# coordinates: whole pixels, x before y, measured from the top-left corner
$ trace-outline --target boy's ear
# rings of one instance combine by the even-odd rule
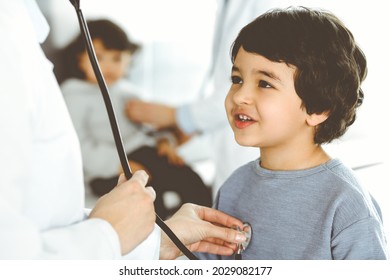
[[[307,115],[306,122],[308,125],[314,127],[324,122],[329,117],[329,113],[327,110],[326,112],[320,113],[319,114],[315,113],[309,115],[309,114]]]

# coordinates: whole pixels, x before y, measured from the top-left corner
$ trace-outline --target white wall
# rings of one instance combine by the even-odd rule
[[[139,85],[145,89],[145,98],[153,99],[170,104],[176,104],[191,100],[196,96],[210,57],[216,7],[216,2],[211,0],[166,0],[162,1],[156,0],[80,0],[81,8],[86,19],[105,18],[111,19],[128,32],[131,39],[141,44],[142,49],[135,58],[134,66],[130,74],[130,80]],[[55,47],[61,48],[79,33],[77,18],[73,7],[67,0],[59,1],[51,1],[41,0],[49,17],[52,29],[51,39]]]

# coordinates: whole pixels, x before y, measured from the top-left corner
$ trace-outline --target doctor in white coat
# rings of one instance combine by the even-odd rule
[[[84,193],[81,158],[78,140],[57,83],[52,72],[53,65],[46,59],[39,45],[47,36],[49,28],[34,0],[0,0],[0,62],[0,172],[0,259],[117,259],[123,257],[137,259],[175,258],[181,253],[160,229],[154,224],[155,218],[153,203],[155,194],[152,188],[145,188],[147,177],[144,171],[137,172],[128,182],[122,177],[114,190],[99,200],[96,206],[88,216],[84,210]],[[232,248],[202,241],[206,238],[214,237],[220,241],[235,242],[242,241],[244,236],[229,228],[234,224],[243,226],[240,221],[215,210],[194,205],[186,205],[166,223],[192,251],[211,251],[229,254],[233,252]],[[227,227],[216,227],[212,223],[219,223]]]

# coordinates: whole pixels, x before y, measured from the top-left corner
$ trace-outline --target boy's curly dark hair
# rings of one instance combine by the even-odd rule
[[[241,46],[247,52],[259,54],[274,62],[283,62],[289,65],[294,65],[297,69],[295,75],[295,90],[302,101],[302,105],[306,110],[308,114],[319,113],[328,113],[328,119],[317,126],[314,138],[316,144],[328,143],[344,134],[347,129],[355,120],[357,107],[361,105],[364,97],[363,92],[360,86],[367,73],[367,65],[365,56],[356,43],[352,34],[336,16],[326,11],[315,10],[303,7],[290,7],[284,10],[278,9],[272,10],[260,16],[242,29],[232,46],[231,55],[233,63]]]

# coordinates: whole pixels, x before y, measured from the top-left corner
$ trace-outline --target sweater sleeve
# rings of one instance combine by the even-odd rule
[[[41,258],[46,259],[51,258],[56,251],[60,250],[61,254],[61,258],[78,259],[126,259],[141,260],[158,259],[159,254],[160,236],[160,230],[155,224],[155,229],[147,238],[128,254],[122,257],[120,253],[120,246],[118,236],[112,227],[106,221],[99,219],[90,219],[68,227],[68,231],[58,230],[53,230],[43,233],[45,251]],[[74,251],[74,246],[69,247],[65,244],[77,245],[78,251]],[[59,238],[63,246],[59,247]]]
[[[332,258],[338,260],[346,259],[355,260],[383,260],[388,258],[387,246],[382,227],[378,220],[371,217],[366,218],[356,222],[344,229],[335,236],[332,241]]]
[[[158,259],[159,254],[160,236],[160,229],[155,225],[155,230],[150,234],[148,238],[127,255],[122,257],[119,240],[117,234],[109,223],[100,219],[89,219],[78,222],[71,225],[49,228],[45,230],[41,230],[35,225],[33,221],[18,211],[0,197],[0,259],[122,259]]]

